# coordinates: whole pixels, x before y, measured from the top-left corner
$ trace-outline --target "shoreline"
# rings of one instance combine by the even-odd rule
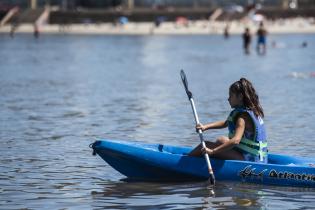
[[[39,34],[78,34],[87,35],[91,34],[125,35],[206,35],[215,34],[222,35],[227,24],[225,21],[215,21],[211,22],[207,21],[192,21],[185,25],[172,22],[164,22],[158,28],[151,22],[144,22],[138,23],[130,22],[123,25],[115,25],[111,23],[91,24],[69,24],[65,25],[55,24],[47,24],[39,26]],[[294,19],[285,19],[278,21],[265,21],[264,23],[269,34],[302,33],[315,33],[315,23],[311,20],[300,18],[296,18]],[[255,34],[258,27],[258,22],[248,22],[232,21],[228,23],[229,27],[229,34],[243,34],[245,27],[249,27],[252,34]],[[34,24],[20,24],[14,32],[15,33],[34,33]],[[5,25],[0,28],[0,34],[6,33],[10,34],[12,27],[11,25]]]

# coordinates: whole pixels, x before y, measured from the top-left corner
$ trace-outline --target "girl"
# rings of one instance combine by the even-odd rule
[[[202,148],[201,144],[191,151],[188,155],[195,156],[200,156],[207,152],[210,156],[221,159],[225,159],[242,160],[267,163],[267,149],[266,134],[263,121],[262,119],[264,116],[263,110],[259,102],[259,98],[251,82],[244,78],[241,78],[240,80],[233,83],[229,89],[229,96],[228,100],[233,111],[229,115],[227,120],[210,123],[205,125],[199,124],[196,126],[196,130],[200,129],[204,131],[211,129],[225,128],[228,127],[229,133],[228,137],[219,137],[215,143],[211,142],[206,142],[206,149]]]

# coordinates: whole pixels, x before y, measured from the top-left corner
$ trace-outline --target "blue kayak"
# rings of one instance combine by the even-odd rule
[[[129,141],[107,140],[101,140],[93,143],[91,146],[96,154],[97,154],[111,166],[122,174],[131,179],[153,181],[182,181],[207,180],[209,177],[206,161],[203,157],[193,157],[186,155],[193,149],[190,147],[176,146],[172,146],[160,144],[148,144]],[[223,180],[245,182],[272,185],[294,186],[307,187],[315,187],[315,158],[306,158],[289,156],[276,154],[269,154],[268,159],[268,164],[245,161],[227,160],[222,160],[211,158],[211,163],[215,174],[216,180]]]

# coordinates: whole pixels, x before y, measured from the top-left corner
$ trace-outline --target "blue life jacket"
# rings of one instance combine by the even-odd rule
[[[254,125],[255,131],[254,133],[249,133],[245,131],[241,140],[239,144],[234,148],[247,157],[250,161],[267,163],[268,161],[267,140],[266,133],[263,120],[261,117],[257,117],[251,110],[243,108],[235,108],[230,114],[227,120],[228,124],[229,134],[229,138],[231,138],[235,135],[236,123],[237,117],[242,113],[248,113]]]

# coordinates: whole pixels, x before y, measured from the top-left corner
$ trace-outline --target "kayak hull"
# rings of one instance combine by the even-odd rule
[[[187,155],[192,149],[191,147],[173,146],[158,144],[147,144],[129,141],[103,140],[92,144],[93,150],[104,160],[111,166],[122,174],[131,179],[157,181],[182,181],[207,180],[209,177],[206,161],[203,157],[192,157]],[[269,164],[246,161],[226,160],[222,160],[211,158],[211,164],[213,168],[216,180],[223,180],[245,182],[261,184],[308,187],[315,187],[315,168],[313,166],[315,162],[315,158],[305,158],[274,154],[268,154]]]

